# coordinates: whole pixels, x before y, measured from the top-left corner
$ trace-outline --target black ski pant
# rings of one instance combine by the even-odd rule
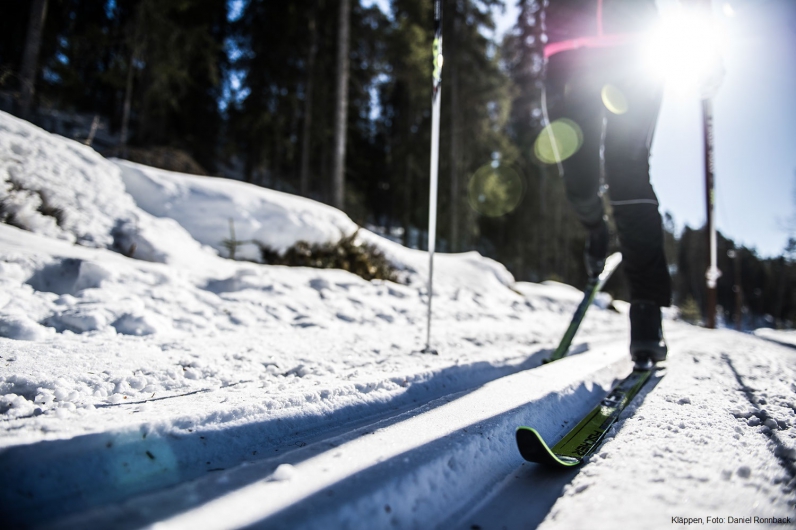
[[[662,221],[658,209],[658,201],[650,182],[649,167],[650,148],[662,97],[662,83],[645,76],[632,50],[626,49],[583,49],[565,52],[552,56],[547,65],[546,98],[551,120],[566,118],[577,124],[582,132],[582,144],[576,153],[561,163],[568,198],[582,224],[588,229],[598,225],[605,214],[600,190],[603,175],[618,232],[624,271],[629,281],[631,300],[647,300],[662,306],[669,306],[671,302],[671,281],[664,252]]]

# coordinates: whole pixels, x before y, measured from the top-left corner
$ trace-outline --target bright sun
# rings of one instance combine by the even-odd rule
[[[711,76],[721,69],[720,54],[724,42],[723,33],[706,12],[691,10],[682,7],[678,9],[662,13],[661,21],[656,28],[649,33],[644,42],[644,61],[646,68],[654,74],[665,78],[669,86],[679,91],[688,91],[697,89]]]

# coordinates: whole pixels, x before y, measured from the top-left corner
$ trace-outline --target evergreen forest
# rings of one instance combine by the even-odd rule
[[[355,222],[412,248],[427,248],[431,115],[433,14],[432,0],[390,0],[387,14],[376,3],[359,0],[3,0],[0,19],[0,109],[28,119],[49,130],[89,143],[100,153],[179,171],[230,178],[311,198],[343,209]],[[555,280],[579,286],[586,282],[583,254],[585,233],[569,208],[557,165],[543,163],[534,147],[544,123],[541,92],[544,73],[544,0],[513,0],[520,14],[513,27],[497,40],[494,17],[505,0],[443,0],[444,65],[442,87],[437,250],[444,252],[477,251],[501,262],[521,281]],[[796,239],[776,258],[766,258],[719,235],[718,302],[723,320],[731,326],[740,302],[744,327],[792,327],[796,317]],[[674,218],[662,211],[669,264],[682,317],[699,323],[706,308],[707,239],[704,227],[677,229]],[[617,298],[627,298],[621,271],[607,287]]]

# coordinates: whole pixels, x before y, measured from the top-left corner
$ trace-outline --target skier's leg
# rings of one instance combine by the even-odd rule
[[[599,96],[600,82],[594,72],[590,55],[579,52],[569,54],[564,53],[559,57],[553,57],[548,65],[547,88],[551,104],[551,119],[565,118],[580,130],[582,142],[577,151],[561,163],[567,197],[581,223],[587,229],[586,262],[587,272],[592,276],[598,275],[603,269],[609,241],[602,200],[599,195],[600,179],[600,153],[603,119]]]
[[[671,281],[664,252],[662,221],[658,209],[658,201],[650,182],[649,169],[649,156],[652,137],[661,101],[661,87],[649,83],[632,81],[617,84],[627,102],[627,111],[622,114],[608,114],[604,156],[609,197],[617,227],[623,258],[624,271],[629,281],[632,300],[648,301],[660,306],[669,306],[671,301]]]
[[[671,281],[664,252],[662,221],[658,209],[658,201],[650,182],[649,169],[649,157],[653,133],[661,101],[662,88],[644,80],[628,77],[618,80],[615,87],[625,102],[623,114],[612,113],[608,115],[604,152],[607,183],[623,256],[624,269],[630,285],[631,299],[631,356],[638,365],[665,360],[667,352],[661,326],[661,307],[671,305]]]
[[[604,215],[603,203],[599,195],[600,177],[600,161],[599,154],[601,130],[600,123],[600,116],[591,114],[585,105],[581,107],[571,107],[566,117],[579,125],[582,131],[583,142],[579,150],[569,158],[563,162],[563,176],[567,198],[572,206],[580,222],[588,229],[598,228],[602,223]]]

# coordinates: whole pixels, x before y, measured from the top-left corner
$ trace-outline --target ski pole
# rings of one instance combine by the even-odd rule
[[[717,266],[717,241],[715,217],[715,179],[713,110],[711,96],[703,94],[702,103],[704,160],[706,207],[706,225],[709,266],[706,275],[707,300],[706,305],[706,328],[716,328],[717,282],[722,273]],[[711,0],[702,0],[700,6],[709,17],[711,9]]]
[[[443,62],[442,45],[442,9],[441,0],[434,0],[434,7],[433,73],[432,114],[431,157],[430,176],[428,246],[429,258],[427,332],[426,346],[422,353],[439,353],[431,347],[431,330],[433,287],[433,274],[437,213],[439,142],[441,90],[441,74]]]

